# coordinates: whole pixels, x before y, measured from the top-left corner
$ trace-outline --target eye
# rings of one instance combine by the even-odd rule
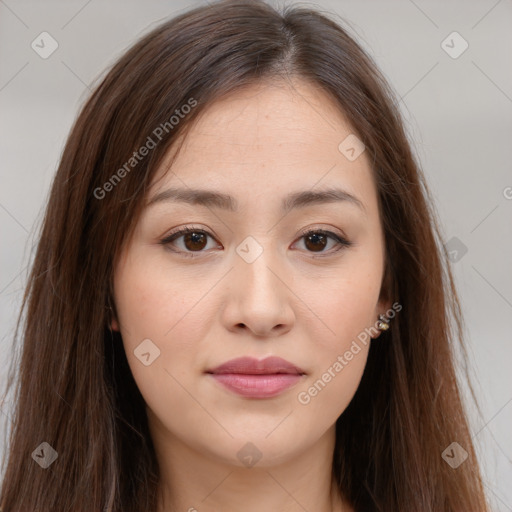
[[[158,242],[174,252],[187,257],[196,257],[195,253],[199,253],[204,252],[208,242],[208,237],[213,239],[213,235],[204,230],[186,226],[171,233],[166,237]],[[322,253],[320,257],[331,254],[353,244],[341,236],[333,232],[319,229],[309,229],[301,234],[299,240],[304,239],[304,243],[307,252]],[[329,238],[334,243],[335,250],[325,250],[328,245]],[[180,239],[183,239],[181,246],[177,250],[171,247]]]
[[[167,247],[174,252],[180,253],[188,257],[194,257],[195,255],[189,253],[198,252],[204,252],[203,250],[206,246],[208,237],[213,238],[213,236],[204,230],[186,226],[170,234],[159,242],[161,244]],[[183,238],[182,243],[182,247],[176,250],[170,247],[176,241],[181,238]]]
[[[320,229],[310,229],[302,233],[300,240],[304,240],[304,244],[308,251],[309,252],[313,252],[322,253],[320,257],[331,254],[352,245],[353,244],[343,237],[333,232]],[[329,238],[334,242],[335,250],[323,250],[327,247]]]

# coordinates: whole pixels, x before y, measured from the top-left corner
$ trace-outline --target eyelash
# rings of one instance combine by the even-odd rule
[[[190,226],[186,226],[171,233],[163,239],[158,242],[174,253],[178,253],[186,257],[194,258],[206,251],[186,251],[176,250],[168,248],[171,243],[182,236],[193,232],[207,235],[213,239],[215,239],[210,233],[202,229],[194,228]],[[309,229],[302,232],[299,238],[299,240],[313,234],[321,234],[333,239],[338,243],[338,248],[312,256],[314,258],[320,258],[329,256],[345,248],[352,246],[354,242],[351,242],[339,235],[330,231],[319,229]]]

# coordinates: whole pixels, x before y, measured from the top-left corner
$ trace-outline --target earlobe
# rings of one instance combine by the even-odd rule
[[[378,331],[377,332],[376,334],[371,336],[373,340],[374,339],[377,339],[380,335],[382,331],[386,331],[388,330],[390,326],[389,321],[390,323],[390,319],[384,315],[380,313],[377,320],[374,325],[374,330]]]
[[[390,326],[388,317],[384,315],[379,315],[379,319],[377,323],[377,326],[380,331],[386,331],[388,330]]]
[[[395,316],[387,316],[393,311],[392,308],[391,302],[385,298],[385,294],[381,293],[381,297],[378,302],[376,312],[377,319],[374,325],[377,331],[377,334],[371,337],[374,339],[378,338],[383,331],[387,331],[390,327],[390,321]]]
[[[120,330],[119,325],[116,319],[114,318],[113,317],[110,323],[111,329],[113,331],[119,332]]]
[[[113,331],[119,332],[120,330],[119,323],[116,317],[116,315],[114,309],[111,305],[111,301],[109,297],[108,302],[108,306],[107,306],[109,317],[108,321],[110,330]]]

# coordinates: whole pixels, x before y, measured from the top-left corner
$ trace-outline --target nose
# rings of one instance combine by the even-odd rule
[[[249,263],[237,256],[233,270],[230,274],[230,283],[227,289],[226,306],[223,312],[223,321],[227,329],[236,332],[247,331],[258,337],[273,337],[281,335],[289,331],[292,327],[294,320],[294,314],[291,302],[295,296],[287,283],[286,275],[282,267],[273,259],[266,257],[270,253],[269,249],[264,251],[255,261]]]

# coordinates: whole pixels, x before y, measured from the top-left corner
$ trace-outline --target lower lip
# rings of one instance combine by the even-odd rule
[[[301,379],[301,375],[295,374],[269,374],[261,375],[239,374],[212,374],[213,378],[228,389],[244,397],[257,398],[268,398],[276,396],[293,386]]]

